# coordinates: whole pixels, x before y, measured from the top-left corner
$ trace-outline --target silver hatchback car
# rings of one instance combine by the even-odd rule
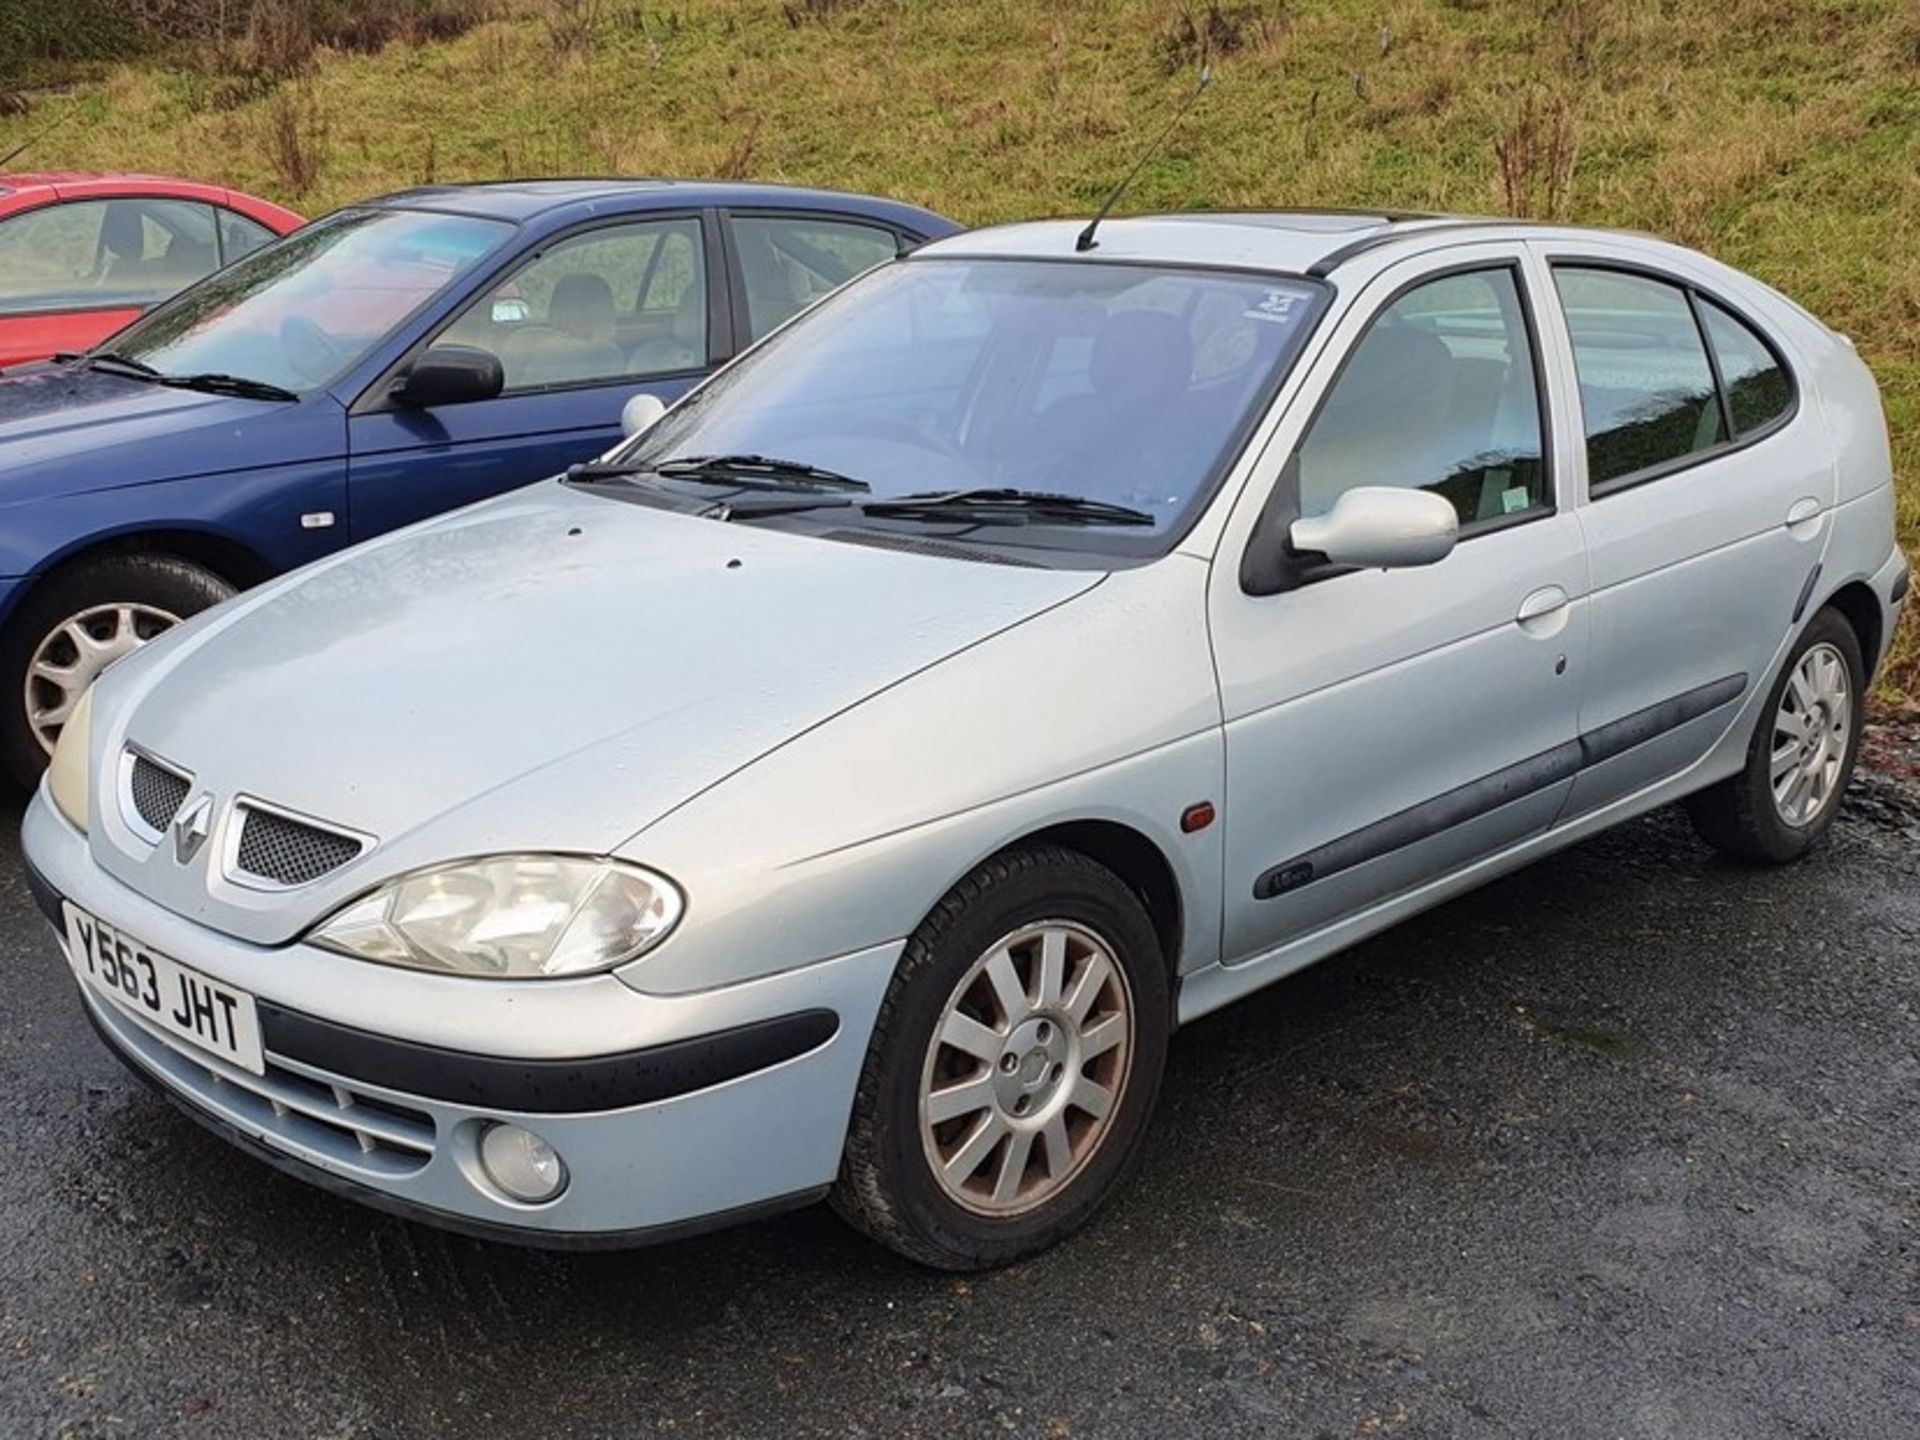
[[[1698,254],[1637,236],[1454,219],[1280,214],[1113,220],[1085,247],[1069,222],[991,229],[926,246],[802,315],[594,465],[323,561],[205,614],[108,671],[70,724],[24,826],[34,883],[105,1043],[202,1121],[258,1157],[342,1193],[450,1228],[544,1244],[627,1244],[821,1198],[901,1253],[938,1267],[987,1267],[1038,1250],[1086,1220],[1138,1150],[1174,1028],[1439,901],[1652,807],[1683,798],[1703,838],[1744,861],[1789,862],[1828,827],[1855,757],[1864,696],[1907,593],[1881,405],[1854,347],[1771,289]]]

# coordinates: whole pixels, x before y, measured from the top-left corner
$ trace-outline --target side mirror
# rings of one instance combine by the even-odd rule
[[[427,348],[416,360],[392,392],[395,401],[410,408],[424,409],[496,398],[504,389],[504,375],[500,359],[489,351],[457,344]]]
[[[657,396],[646,393],[636,393],[623,405],[620,418],[623,434],[630,439],[641,434],[652,427],[666,412],[667,406]]]
[[[1328,514],[1294,520],[1287,534],[1293,550],[1324,557],[1330,565],[1363,568],[1393,568],[1429,565],[1444,558],[1453,550],[1458,534],[1458,515],[1452,503],[1440,495],[1417,489],[1382,487],[1358,487],[1341,494]]]

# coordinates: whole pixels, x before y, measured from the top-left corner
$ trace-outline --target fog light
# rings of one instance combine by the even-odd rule
[[[511,1198],[527,1204],[550,1201],[564,1189],[568,1178],[565,1164],[552,1146],[538,1136],[515,1125],[501,1123],[489,1126],[481,1135],[479,1149],[481,1164],[488,1178]]]

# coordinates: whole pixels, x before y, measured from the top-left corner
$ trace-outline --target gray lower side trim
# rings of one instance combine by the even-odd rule
[[[1744,674],[1722,678],[1603,725],[1576,738],[1349,833],[1264,872],[1255,879],[1253,892],[1256,899],[1271,899],[1428,838],[1559,783],[1725,705],[1744,694],[1749,678]]]
[[[1889,603],[1897,605],[1905,599],[1910,589],[1912,572],[1910,567],[1901,572],[1892,585],[1889,598]]]

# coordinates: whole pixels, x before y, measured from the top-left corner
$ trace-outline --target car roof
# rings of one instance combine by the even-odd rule
[[[0,195],[21,195],[43,190],[57,193],[62,187],[85,186],[124,182],[147,186],[181,187],[203,191],[222,191],[225,187],[173,177],[134,172],[88,171],[39,171],[35,172],[0,172]]]
[[[570,219],[629,210],[712,207],[750,208],[806,208],[843,212],[881,220],[924,234],[945,235],[958,226],[930,211],[905,203],[862,194],[760,183],[651,178],[553,178],[423,186],[363,202],[373,206],[444,211],[519,222]]]
[[[1527,221],[1460,215],[1326,209],[1322,210],[1239,212],[1195,212],[1110,218],[1099,224],[1094,250],[1082,253],[1075,247],[1087,221],[1078,219],[1022,223],[972,231],[925,248],[920,254],[1006,258],[1059,258],[1080,255],[1107,261],[1218,266],[1300,275],[1326,275],[1350,258],[1396,241],[1459,231],[1510,231],[1524,226],[1528,233],[1580,234],[1574,227],[1538,227]]]

